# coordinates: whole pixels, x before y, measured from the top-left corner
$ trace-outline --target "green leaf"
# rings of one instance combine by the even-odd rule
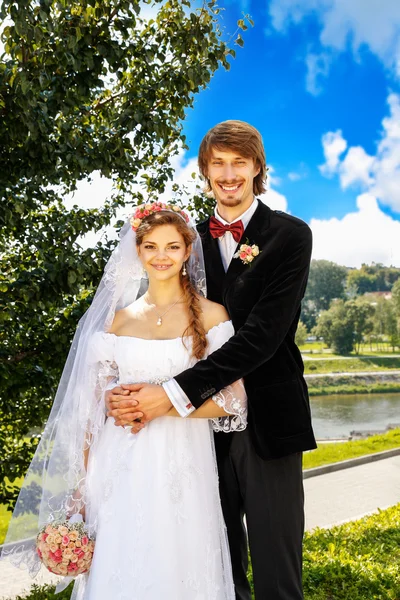
[[[241,47],[245,46],[244,45],[244,41],[241,36],[239,33],[234,43]]]

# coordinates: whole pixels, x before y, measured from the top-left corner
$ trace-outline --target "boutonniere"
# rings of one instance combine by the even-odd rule
[[[251,264],[255,257],[257,257],[261,252],[258,246],[254,244],[251,246],[248,239],[245,244],[241,244],[238,251],[234,254],[233,258],[240,258],[244,265]]]

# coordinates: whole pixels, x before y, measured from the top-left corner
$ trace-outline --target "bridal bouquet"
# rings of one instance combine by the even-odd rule
[[[85,531],[83,522],[78,522],[69,520],[43,526],[36,538],[36,550],[40,559],[49,571],[55,574],[74,577],[88,571],[92,560],[94,549],[94,541],[89,538]]]

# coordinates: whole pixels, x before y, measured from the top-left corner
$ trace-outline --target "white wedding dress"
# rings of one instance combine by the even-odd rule
[[[212,398],[234,416],[212,420],[174,417],[161,417],[151,422],[135,436],[129,428],[115,427],[113,418],[107,418],[104,427],[90,450],[87,483],[89,518],[96,521],[96,546],[91,570],[77,586],[75,597],[87,600],[234,600],[235,596],[226,533],[220,504],[213,441],[213,430],[240,430],[246,426],[246,400],[242,384],[238,382]],[[180,338],[165,340],[150,340],[104,333],[95,334],[91,348],[93,361],[100,361],[104,376],[116,374],[120,383],[145,382],[162,383],[196,363]],[[208,331],[208,354],[219,348],[234,332],[231,322],[227,320]],[[184,340],[188,349],[192,339],[188,337]]]

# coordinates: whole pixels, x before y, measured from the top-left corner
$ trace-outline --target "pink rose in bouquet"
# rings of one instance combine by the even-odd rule
[[[41,561],[46,567],[50,571],[55,574],[75,577],[89,570],[92,559],[95,545],[93,540],[89,538],[82,522],[77,522],[72,519],[69,521],[64,521],[61,523],[44,526],[37,535],[36,544],[36,551]]]

